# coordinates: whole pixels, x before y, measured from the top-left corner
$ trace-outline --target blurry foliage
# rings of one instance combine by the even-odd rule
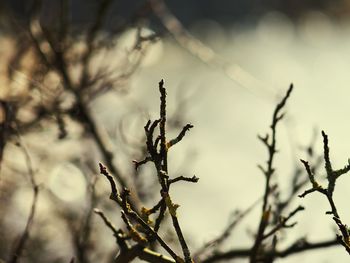
[[[174,177],[168,169],[167,157],[171,147],[180,142],[193,126],[189,124],[184,125],[183,117],[186,103],[182,101],[177,107],[178,111],[171,117],[167,116],[166,91],[163,80],[159,83],[160,101],[159,118],[146,123],[142,137],[129,139],[120,121],[120,135],[135,157],[133,170],[119,166],[120,160],[109,134],[94,112],[92,105],[100,97],[127,92],[128,82],[144,58],[148,47],[157,41],[164,32],[154,33],[145,29],[151,19],[158,18],[161,25],[185,48],[204,62],[225,70],[225,62],[209,48],[190,35],[162,1],[150,0],[136,6],[129,16],[113,17],[114,23],[106,28],[106,23],[111,20],[114,0],[103,0],[94,2],[93,9],[89,24],[77,26],[71,19],[70,1],[63,0],[50,7],[47,1],[27,1],[22,16],[12,10],[10,6],[1,3],[3,35],[1,39],[0,90],[0,259],[9,262],[128,262],[136,258],[151,262],[215,262],[245,257],[252,262],[272,262],[276,259],[305,251],[337,245],[342,245],[349,254],[349,230],[340,217],[332,197],[338,177],[350,170],[349,165],[335,171],[331,165],[327,135],[323,131],[324,155],[317,157],[311,144],[306,151],[312,166],[303,160],[306,172],[299,166],[295,167],[288,195],[281,195],[276,179],[274,158],[277,153],[277,127],[284,115],[283,111],[293,88],[292,84],[275,109],[269,132],[264,136],[258,136],[268,152],[267,162],[259,167],[265,178],[264,195],[245,210],[236,212],[229,224],[218,237],[205,244],[196,251],[192,251],[191,246],[182,230],[177,211],[179,205],[171,196],[170,187],[175,183],[196,183],[199,178],[182,176]],[[285,244],[283,238],[294,225],[293,218],[305,208],[301,206],[291,208],[292,201],[305,187],[309,180],[313,186],[301,196],[316,192],[323,194],[331,206],[330,214],[339,230],[338,235],[331,239],[312,243],[303,237],[290,244]],[[257,229],[252,238],[252,247],[234,248],[224,251],[222,247],[239,223],[256,207],[263,203]],[[134,42],[126,50],[120,47],[121,35],[133,27]],[[138,168],[147,163],[153,163],[156,176],[143,178]],[[323,188],[316,175],[324,159],[328,186]],[[110,189],[100,190],[97,165],[100,160],[99,171],[110,184]],[[109,219],[107,214],[115,214],[115,204],[105,199],[109,195],[121,210],[121,220]],[[179,133],[175,138],[167,138],[170,129]],[[106,58],[112,55],[115,61],[111,64]],[[115,244],[109,241],[114,234]],[[155,201],[154,206],[146,207]]]

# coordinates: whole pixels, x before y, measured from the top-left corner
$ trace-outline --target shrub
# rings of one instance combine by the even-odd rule
[[[66,255],[71,255],[70,262],[128,262],[137,258],[149,262],[216,262],[244,258],[252,262],[270,262],[302,252],[338,245],[342,246],[350,253],[349,230],[337,209],[333,196],[337,179],[350,170],[350,163],[339,169],[334,169],[331,161],[328,137],[323,130],[323,157],[315,155],[311,145],[307,151],[309,161],[301,160],[300,167],[296,167],[289,193],[283,199],[276,181],[275,158],[277,151],[277,138],[278,126],[284,116],[284,109],[293,89],[292,84],[274,110],[269,132],[265,135],[258,137],[267,151],[267,162],[259,166],[265,180],[263,197],[243,211],[237,212],[226,228],[215,238],[194,251],[188,237],[181,228],[181,217],[178,213],[179,205],[172,194],[174,184],[198,183],[199,177],[174,176],[168,165],[168,157],[174,145],[182,141],[193,126],[189,124],[179,127],[183,122],[180,116],[168,118],[167,113],[167,95],[163,79],[159,82],[160,102],[159,118],[145,123],[143,140],[134,144],[139,159],[133,162],[134,170],[125,172],[110,142],[109,134],[94,113],[93,103],[102,95],[126,92],[127,83],[140,64],[149,45],[158,40],[160,34],[150,33],[145,35],[142,29],[144,18],[149,18],[151,11],[159,18],[163,25],[181,45],[204,62],[224,70],[230,76],[227,65],[212,50],[190,35],[162,1],[151,1],[141,6],[130,17],[125,17],[111,30],[103,31],[113,1],[105,0],[97,2],[95,16],[91,24],[76,28],[70,28],[68,1],[61,1],[59,19],[53,19],[49,25],[42,22],[43,16],[40,1],[34,1],[27,15],[29,19],[19,19],[8,11],[5,25],[6,37],[1,40],[12,52],[3,53],[2,86],[0,90],[0,205],[2,213],[0,235],[0,257],[10,262],[67,262]],[[294,216],[305,209],[301,206],[291,207],[293,197],[319,193],[328,201],[331,209],[325,213],[330,215],[338,229],[338,234],[330,240],[311,242],[302,237],[281,250],[282,237],[289,234],[295,224]],[[63,184],[56,195],[48,189],[48,167],[66,160],[76,164],[65,170],[69,176],[65,183],[73,180],[72,169],[81,170],[88,187],[83,207],[70,206],[58,198],[68,186]],[[234,229],[257,205],[261,205],[261,210],[253,236],[251,247],[222,249]],[[12,234],[13,222],[7,222],[14,218],[13,200],[18,192],[24,192],[24,185],[30,185],[32,198],[23,228]],[[112,67],[103,63],[104,58],[120,39],[120,34],[126,31],[135,26],[136,41],[128,52],[119,53],[120,62]],[[153,167],[151,180],[147,182],[140,176],[139,168],[146,164]],[[97,184],[102,175],[109,185],[110,202],[106,200],[106,192],[98,190]],[[110,249],[101,244],[108,234],[111,230],[117,245]],[[46,200],[49,213],[39,216],[40,198]],[[326,187],[318,175],[323,160],[327,177]],[[64,157],[52,150],[54,144],[64,146]],[[121,221],[109,218],[107,214],[119,214],[115,210],[121,211]],[[95,219],[97,214],[104,224],[101,229]],[[146,183],[157,185],[160,194],[154,188],[146,187]],[[169,139],[170,132],[178,132],[177,137]],[[60,248],[49,246],[55,243],[60,243]],[[78,189],[77,184],[73,183],[74,191]],[[311,187],[303,191],[310,181]],[[145,205],[155,201],[152,207]]]

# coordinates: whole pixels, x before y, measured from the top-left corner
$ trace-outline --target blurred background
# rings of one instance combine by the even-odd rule
[[[168,94],[169,137],[175,137],[187,122],[195,126],[181,142],[169,151],[169,172],[171,177],[196,175],[201,180],[196,184],[179,183],[172,188],[173,199],[182,206],[178,210],[180,222],[193,252],[219,235],[232,220],[237,209],[241,211],[250,206],[264,194],[264,176],[256,165],[266,163],[268,153],[256,136],[268,133],[274,108],[292,82],[295,87],[286,109],[287,115],[279,127],[277,141],[279,151],[275,161],[276,175],[275,179],[282,199],[289,199],[294,175],[300,167],[299,158],[316,162],[322,153],[321,129],[329,135],[331,154],[334,166],[341,169],[348,161],[350,140],[347,119],[349,115],[350,55],[350,1],[223,1],[81,1],[8,1],[0,2],[0,123],[1,127],[0,214],[0,261],[13,262],[12,251],[18,251],[25,229],[30,230],[21,249],[21,262],[69,262],[73,258],[78,262],[111,262],[118,251],[113,235],[93,211],[96,206],[104,211],[118,228],[123,228],[119,208],[109,200],[109,185],[98,173],[98,161],[103,162],[121,176],[133,192],[132,196],[148,208],[157,203],[159,191],[153,168],[148,164],[135,171],[132,160],[141,160],[146,155],[143,128],[148,119],[158,119],[159,103],[158,81],[164,79]],[[324,198],[315,194],[302,199],[295,197],[310,186],[306,183],[291,200],[286,214],[300,204],[307,208],[294,218],[297,225],[280,233],[278,248],[282,249],[302,238],[315,242],[334,239],[336,228],[330,216],[324,215],[329,206]],[[261,211],[259,204],[235,229],[232,234],[217,251],[251,247]],[[343,248],[332,246],[279,259],[275,262],[347,262],[348,256]],[[347,198],[350,179],[345,176],[336,185],[335,200],[343,222],[350,222]],[[171,244],[174,240],[171,225],[162,227],[161,232]],[[317,175],[323,184],[325,175],[321,164]],[[248,262],[245,258],[226,262]],[[298,181],[307,177],[303,172]],[[31,214],[34,218],[27,228]]]

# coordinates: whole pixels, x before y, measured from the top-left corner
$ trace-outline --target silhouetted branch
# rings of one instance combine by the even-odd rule
[[[152,160],[150,156],[148,156],[146,157],[142,161],[138,161],[134,160],[133,162],[135,165],[135,170],[137,170],[141,165],[145,164],[150,161]]]
[[[124,215],[124,213],[140,224],[151,237],[155,237],[155,238],[166,251],[176,260],[179,258],[177,255],[166,243],[138,214],[134,211],[132,209],[129,204],[127,200],[122,198],[118,190],[113,178],[108,172],[106,168],[100,162],[100,173],[105,176],[108,180],[110,184],[111,188],[111,192],[110,199],[116,202],[123,209],[122,211]],[[126,219],[125,215],[122,219]],[[129,221],[123,220],[127,223]],[[127,224],[129,228],[131,226]]]
[[[159,83],[160,99],[160,122],[159,126],[160,136],[160,157],[159,162],[155,162],[159,180],[161,184],[162,188],[161,194],[167,206],[170,213],[174,228],[183,251],[184,257],[186,263],[191,263],[191,257],[189,249],[184,237],[176,214],[176,210],[178,205],[173,203],[170,197],[169,192],[168,171],[167,152],[168,150],[166,138],[166,90],[164,86],[164,82],[162,79]]]
[[[264,239],[264,233],[266,228],[268,224],[271,211],[271,206],[268,199],[271,193],[271,178],[275,171],[274,165],[273,160],[274,162],[275,153],[277,152],[276,147],[276,129],[277,125],[281,120],[283,118],[284,114],[280,112],[285,105],[293,89],[293,85],[291,84],[286,94],[281,101],[276,107],[274,111],[273,116],[272,122],[270,127],[271,129],[271,135],[267,134],[265,137],[259,136],[259,138],[263,143],[266,147],[268,151],[268,159],[267,163],[266,168],[260,167],[265,176],[265,186],[264,195],[263,199],[262,212],[259,225],[252,250],[250,256],[250,262],[253,263],[257,262],[257,259],[260,248]]]
[[[182,130],[178,136],[174,139],[170,140],[167,145],[167,148],[170,148],[171,147],[182,140],[186,133],[188,131],[195,126],[191,125],[192,124],[187,124]]]
[[[333,170],[329,154],[328,135],[322,130],[323,142],[325,168],[327,175],[328,184],[327,188],[324,188],[317,183],[308,163],[307,161],[301,160],[302,164],[303,163],[312,185],[312,188],[305,191],[300,197],[304,197],[309,194],[314,192],[318,192],[322,194],[326,197],[331,208],[331,211],[327,211],[326,214],[333,214],[333,219],[338,227],[341,235],[337,235],[337,239],[340,244],[345,248],[350,256],[350,232],[347,226],[342,221],[337,210],[335,203],[333,199],[333,193],[335,189],[335,184],[337,179],[342,175],[350,171],[350,163],[343,168],[338,170]]]

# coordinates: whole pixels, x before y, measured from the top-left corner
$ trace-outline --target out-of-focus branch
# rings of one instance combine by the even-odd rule
[[[90,239],[92,231],[92,221],[94,209],[95,205],[96,207],[97,199],[95,187],[97,180],[97,176],[95,173],[90,180],[88,187],[88,206],[86,210],[85,215],[82,220],[80,229],[74,233],[75,237],[74,238],[77,258],[80,263],[90,263],[88,256],[89,252],[89,246],[91,243]]]
[[[76,111],[79,115],[78,121],[84,124],[90,134],[96,143],[103,157],[106,164],[120,184],[124,187],[128,186],[126,181],[121,174],[113,162],[114,157],[113,150],[103,129],[93,117],[91,112],[88,106],[88,102],[84,100],[84,96],[82,92],[79,88],[79,85],[85,81],[81,80],[77,87],[73,82],[67,70],[68,68],[67,62],[65,59],[63,51],[58,49],[54,43],[48,32],[43,31],[41,36],[50,48],[50,53],[54,57],[50,60],[40,47],[39,41],[33,32],[30,30],[30,34],[34,43],[36,50],[42,59],[42,61],[47,67],[55,70],[61,77],[63,85],[67,91],[71,92],[75,96],[76,102]],[[97,28],[93,27],[90,32],[90,38],[95,37]],[[37,13],[40,7],[36,7]],[[101,22],[96,23],[98,26]],[[109,0],[104,2],[110,2]]]
[[[237,64],[227,61],[199,40],[194,37],[186,30],[182,24],[170,10],[163,0],[149,0],[153,11],[160,20],[164,26],[179,44],[193,55],[209,66],[223,71],[230,79],[254,94],[258,94],[269,99],[273,98],[273,92],[261,81],[257,79]]]
[[[10,126],[11,121],[13,117],[13,113],[12,113],[10,104],[8,102],[0,100],[0,173],[1,175],[1,170],[3,155],[4,150],[9,136]]]
[[[289,225],[287,225],[287,223],[294,215],[300,211],[304,210],[305,208],[301,206],[299,206],[291,212],[290,213],[288,216],[280,218],[280,219],[276,226],[272,228],[269,232],[264,234],[262,238],[265,239],[273,235],[279,230],[282,228],[294,227],[293,226],[297,223],[293,223]]]
[[[134,246],[127,250],[126,253],[118,255],[115,260],[115,263],[121,263],[130,262],[136,258],[138,257],[140,259],[147,262],[154,263],[175,263],[176,261],[159,253],[153,251],[147,248],[145,248],[139,245],[134,245]]]
[[[94,211],[97,215],[99,215],[107,227],[112,231],[114,236],[116,239],[116,243],[118,244],[121,251],[124,251],[129,249],[129,246],[126,239],[126,235],[124,233],[121,229],[117,230],[116,228],[108,217],[99,209],[95,208]]]
[[[314,242],[312,243],[305,240],[300,240],[294,243],[290,246],[285,249],[281,250],[274,251],[270,254],[266,256],[277,258],[284,258],[292,255],[301,253],[322,248],[329,248],[334,246],[338,246],[339,244],[338,240],[334,239],[318,242]],[[247,249],[236,249],[225,252],[219,252],[206,259],[201,262],[206,263],[218,262],[231,259],[243,258],[247,258],[251,255],[251,251],[248,247]]]
[[[113,0],[103,0],[99,2],[97,10],[97,15],[94,22],[88,31],[86,39],[87,47],[81,59],[81,63],[83,67],[81,76],[80,81],[80,87],[77,89],[86,89],[89,85],[90,78],[89,73],[89,69],[91,61],[95,51],[95,41],[98,33],[102,26],[108,12],[110,6],[113,2]]]
[[[195,252],[194,257],[196,260],[200,258],[201,255],[205,253],[208,249],[213,248],[218,248],[224,241],[228,239],[234,229],[259,203],[262,199],[261,197],[257,200],[251,205],[244,210],[236,213],[234,220],[230,223],[228,225],[220,235],[212,240],[206,243],[200,248]]]
[[[37,206],[38,197],[39,191],[39,187],[35,179],[35,175],[30,157],[30,156],[19,134],[18,133],[18,138],[20,145],[21,149],[22,149],[25,156],[26,164],[28,168],[29,179],[33,190],[33,198],[28,218],[26,224],[25,228],[22,234],[16,242],[10,256],[9,263],[18,263],[22,253],[27,241],[28,240],[30,231],[33,224],[35,214]]]

